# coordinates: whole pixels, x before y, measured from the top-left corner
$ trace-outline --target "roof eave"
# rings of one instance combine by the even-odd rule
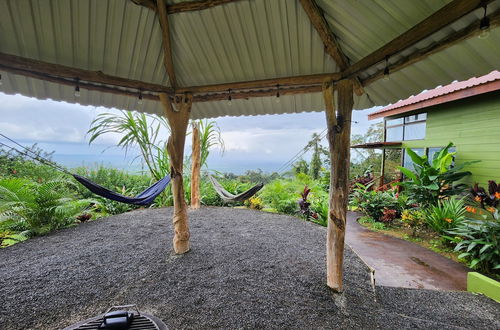
[[[483,84],[456,91],[419,102],[396,108],[385,111],[376,112],[368,115],[368,119],[370,120],[403,114],[409,112],[426,108],[437,105],[470,97],[494,91],[500,90],[500,80],[497,80],[489,82]]]

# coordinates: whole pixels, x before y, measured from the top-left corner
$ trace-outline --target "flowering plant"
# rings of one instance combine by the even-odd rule
[[[493,180],[488,180],[488,191],[481,187],[476,183],[471,190],[471,194],[476,205],[482,209],[488,212],[494,219],[498,220],[500,217],[499,213],[500,201],[500,185]],[[467,206],[466,209],[469,213],[484,215],[483,217],[487,217],[482,210],[479,210],[475,207],[471,206]]]

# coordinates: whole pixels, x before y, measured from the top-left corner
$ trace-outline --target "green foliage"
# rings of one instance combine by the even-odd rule
[[[455,152],[449,152],[448,149],[454,145],[450,142],[449,145],[437,152],[432,161],[428,161],[427,156],[420,156],[407,147],[406,151],[414,163],[414,171],[403,167],[399,167],[408,180],[401,183],[404,187],[409,195],[414,200],[422,207],[437,205],[438,201],[443,198],[458,194],[465,189],[465,185],[452,185],[456,182],[471,174],[469,171],[461,171],[464,167],[472,162],[464,163],[458,166],[452,166],[453,159]]]
[[[9,177],[26,178],[38,181],[44,181],[56,178],[60,176],[60,172],[49,166],[37,163],[23,155],[16,152],[0,149],[0,177]],[[35,144],[28,148],[32,153],[36,157],[40,156],[50,160],[53,152],[46,152],[41,149]]]
[[[221,149],[222,154],[224,150],[224,142],[222,138],[220,129],[217,125],[215,121],[201,120],[199,121],[200,135],[201,163],[201,166],[205,165],[210,152],[210,149],[217,146]]]
[[[442,234],[451,229],[459,225],[465,218],[465,205],[462,199],[451,198],[449,199],[438,201],[438,205],[430,207],[424,210],[427,226],[429,227],[438,233]]]
[[[473,219],[468,219],[457,225],[453,230],[446,231],[450,236],[445,236],[445,238],[456,244],[455,251],[463,252],[457,257],[467,259],[470,268],[477,269],[483,272],[490,273],[496,273],[497,276],[500,275],[500,223],[497,221],[485,221]]]
[[[281,213],[291,214],[295,214],[298,209],[297,201],[304,186],[295,181],[289,180],[279,179],[274,181],[273,181],[264,186],[259,196],[261,198],[265,205],[276,210]]]
[[[164,129],[168,132],[170,132],[169,126],[165,118],[160,116],[147,115],[143,113],[128,111],[122,111],[120,116],[110,113],[101,113],[94,119],[88,132],[91,136],[89,142],[89,144],[99,137],[106,134],[113,133],[123,134],[123,136],[117,145],[127,150],[135,146],[139,147],[142,157],[150,172],[153,178],[159,180],[166,176],[170,170],[170,161],[166,146],[167,141],[159,138],[160,129]]]
[[[304,159],[300,159],[292,165],[294,175],[295,174],[304,173],[304,174],[308,174],[309,172],[309,165]]]
[[[75,185],[73,182],[65,178],[61,178],[41,183],[31,181],[27,179],[15,178],[6,179],[0,180],[0,221],[9,223],[11,228],[13,224],[27,228],[31,234],[37,235],[46,233],[69,225],[75,222],[76,216],[83,212],[94,201],[86,199],[76,200],[70,192],[68,188]]]
[[[402,225],[408,228],[412,229],[411,237],[416,237],[418,231],[422,230],[426,223],[426,216],[424,212],[420,210],[416,209],[406,209],[402,211],[401,218]]]
[[[316,198],[312,197],[310,209],[313,213],[309,220],[313,222],[322,226],[327,227],[328,222],[329,206],[329,200],[327,194],[321,195]]]
[[[357,209],[376,220],[381,220],[384,214],[384,209],[394,210],[398,210],[399,203],[398,202],[395,193],[391,191],[377,192],[378,191],[369,190],[370,186],[365,186],[358,183],[351,194],[349,204],[352,208]]]

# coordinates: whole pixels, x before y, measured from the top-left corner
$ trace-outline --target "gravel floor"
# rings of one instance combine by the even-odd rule
[[[461,292],[444,292],[378,287],[373,290],[367,268],[348,247],[345,252],[345,293],[336,295],[325,286],[325,228],[287,216],[242,209],[208,208],[190,212],[192,252],[180,257],[171,255],[171,208],[136,211],[84,224],[0,250],[0,329],[57,329],[101,313],[111,305],[136,304],[145,312],[158,316],[172,329],[243,328],[349,329],[370,328],[398,329],[411,328],[471,328],[500,329],[500,305],[484,297]]]

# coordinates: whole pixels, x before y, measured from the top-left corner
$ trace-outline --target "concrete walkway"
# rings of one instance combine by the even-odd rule
[[[348,212],[346,242],[368,265],[375,269],[375,280],[377,285],[410,288],[421,288],[435,290],[466,290],[466,279],[468,268],[456,262],[418,245],[407,241],[370,230],[360,225],[356,220],[360,216],[355,213]]]

